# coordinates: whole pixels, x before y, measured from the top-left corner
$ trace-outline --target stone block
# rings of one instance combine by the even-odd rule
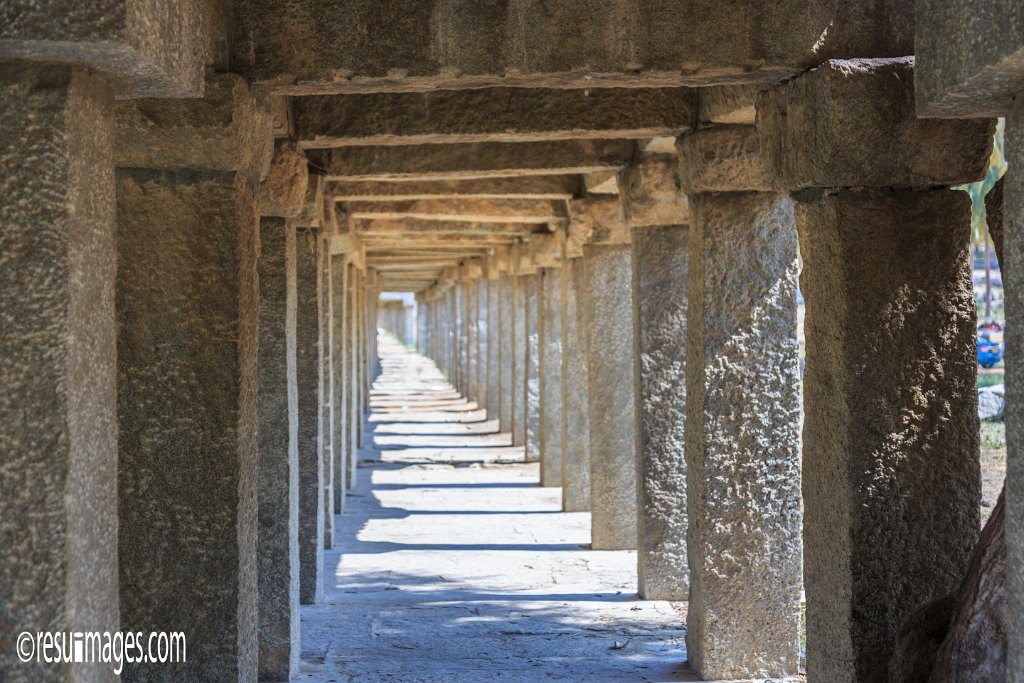
[[[539,335],[539,387],[541,476],[541,486],[562,486],[562,462],[564,455],[564,418],[563,305],[564,278],[562,268],[544,268],[540,272]]]
[[[719,126],[701,130],[678,138],[677,145],[680,183],[686,193],[717,192],[763,191],[771,189],[771,182],[768,176],[757,130],[754,126]]]
[[[118,631],[118,477],[115,286],[116,267],[115,184],[113,166],[113,99],[109,88],[93,75],[61,67],[0,66],[0,234],[0,378],[0,592],[0,679],[13,682],[115,679],[110,669],[66,663],[23,664],[14,653],[19,632]]]
[[[98,70],[110,82],[118,98],[163,97],[194,97],[202,95],[204,66],[207,62],[207,40],[215,25],[215,3],[200,4],[191,0],[58,0],[47,2],[17,0],[0,5],[0,58],[68,64]]]
[[[259,349],[257,406],[258,426],[258,530],[257,553],[259,632],[259,679],[265,681],[288,681],[297,674],[299,660],[298,458],[295,352],[294,286],[290,286],[288,272],[296,257],[295,235],[283,218],[263,217],[260,222],[260,253],[258,263],[259,302]]]
[[[592,549],[635,549],[637,541],[637,505],[636,470],[634,353],[633,278],[630,247],[623,245],[592,245],[585,248],[589,292],[587,300],[591,310],[586,319],[588,344],[589,442],[592,527]]]
[[[920,605],[957,589],[978,537],[980,488],[975,345],[976,317],[969,262],[970,200],[964,193],[950,190],[915,191],[864,190],[831,192],[797,205],[796,216],[804,265],[800,284],[807,301],[803,485],[808,677],[833,681],[884,680],[897,629]]]
[[[316,196],[308,197],[309,178],[308,163],[304,156],[296,150],[291,143],[285,143],[278,147],[272,159],[268,173],[260,187],[259,201],[261,215],[268,216],[295,217],[303,212],[311,198],[315,202]]]
[[[914,91],[915,74],[913,57],[896,59],[831,61],[785,84],[763,91],[757,99],[758,121],[762,152],[774,184],[780,189],[791,190],[812,187],[926,187],[954,185],[983,178],[991,150],[995,122],[991,120],[942,121],[917,118]]]
[[[916,2],[915,49],[918,73],[915,82],[918,115],[926,117],[951,118],[997,117],[1007,115],[1014,96],[1024,91],[1024,7],[1014,0],[921,0]]]
[[[588,343],[586,333],[589,328],[587,318],[590,314],[589,306],[586,302],[588,293],[586,262],[584,258],[574,258],[566,266],[565,315],[563,319],[565,344],[564,351],[566,368],[564,394],[565,425],[562,480],[563,492],[563,512],[590,511],[590,482],[589,389],[587,369]]]
[[[267,99],[253,92],[243,79],[233,74],[220,74],[208,78],[203,99],[139,99],[120,103],[117,108],[117,134],[115,142],[115,164],[123,168],[184,169],[190,168],[220,171],[242,171],[258,179],[266,178],[273,155],[272,119]]]
[[[689,218],[689,207],[686,195],[681,188],[680,166],[675,154],[644,155],[632,166],[623,171],[621,183],[625,218],[631,227],[685,224]]]
[[[188,635],[188,658],[186,663],[138,665],[124,670],[132,681],[167,675],[176,679],[253,680],[257,675],[257,514],[258,276],[259,234],[255,183],[234,174],[119,169],[117,177],[118,274],[117,287],[119,558],[121,629],[136,631],[182,631]],[[195,595],[202,595],[202,608],[197,608]]]
[[[687,547],[690,575],[687,646],[691,666],[706,680],[781,678],[798,674],[801,559],[799,358],[797,340],[797,238],[791,199],[768,193],[726,193],[692,195],[689,246],[688,336],[685,437],[688,516]]]
[[[526,383],[524,400],[526,409],[526,454],[528,459],[535,460],[541,458],[540,443],[541,436],[540,397],[540,343],[542,324],[540,317],[540,271],[522,278],[526,310]]]
[[[686,548],[687,512],[686,462],[684,452],[684,429],[686,398],[686,345],[680,341],[687,339],[687,293],[689,273],[688,230],[684,225],[636,229],[632,241],[637,352],[634,356],[638,381],[637,401],[638,519],[638,592],[643,599],[685,601],[689,598],[688,568]]]
[[[722,125],[754,125],[756,114],[755,102],[757,94],[763,86],[758,84],[739,84],[700,88],[698,98],[698,120],[701,125],[717,124]]]

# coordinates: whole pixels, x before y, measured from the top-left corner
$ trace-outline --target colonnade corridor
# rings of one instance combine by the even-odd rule
[[[539,487],[539,462],[526,462],[523,446],[511,446],[511,434],[498,432],[498,421],[458,393],[431,361],[382,334],[377,341],[382,371],[370,393],[372,439],[377,449],[363,451],[344,514],[335,517],[335,547],[326,553],[326,592],[322,603],[302,607],[302,647],[299,680],[328,681],[610,681],[699,680],[685,672],[685,604],[637,600],[635,551],[590,551],[590,513],[561,513],[560,487]]]

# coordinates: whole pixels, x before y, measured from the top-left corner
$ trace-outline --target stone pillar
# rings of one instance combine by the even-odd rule
[[[467,299],[465,282],[460,279],[453,288],[454,296],[454,313],[453,318],[454,322],[455,362],[455,384],[459,392],[468,399],[467,355],[468,339],[467,320]]]
[[[133,631],[183,631],[189,635],[189,661],[176,665],[140,665],[126,669],[127,678],[142,679],[158,675],[180,679],[251,680],[257,677],[257,553],[259,288],[256,264],[259,252],[258,181],[273,154],[270,111],[236,75],[221,75],[209,79],[203,100],[138,100],[119,104],[117,144],[118,214],[118,279],[119,564],[122,629]],[[203,595],[203,608],[198,610],[194,595]]]
[[[689,272],[688,225],[634,228],[632,236],[636,332],[637,416],[638,516],[638,593],[645,599],[684,601],[688,599],[689,587],[686,545],[687,523],[686,466],[684,450],[684,429],[686,398],[687,295]]]
[[[690,589],[687,642],[691,665],[705,680],[795,676],[799,664],[800,538],[799,363],[797,339],[797,244],[791,199],[769,191],[753,126],[710,128],[680,139],[678,146],[683,187],[688,191],[692,217],[688,240],[689,256],[685,426],[686,490],[689,525],[687,537]]]
[[[477,370],[475,375],[476,389],[476,399],[481,409],[486,409],[489,391],[488,386],[488,374],[489,368],[487,351],[488,329],[488,281],[486,277],[480,276],[476,283],[476,348],[475,353]]]
[[[319,255],[319,231],[309,228],[295,228],[295,259],[289,273],[295,290],[294,307],[296,339],[296,387],[298,490],[298,539],[300,576],[299,589],[300,604],[312,604],[322,600],[324,588],[323,547],[324,524],[323,459],[318,443],[319,412],[318,385],[320,379],[319,356],[320,351],[317,284],[317,262]]]
[[[515,275],[511,278],[513,282],[512,313],[512,373],[511,388],[512,418],[512,437],[514,446],[525,446],[527,435],[527,410],[525,401],[526,391],[526,359],[528,352],[526,294],[525,276]]]
[[[323,466],[324,538],[324,549],[333,548],[334,512],[334,451],[332,423],[331,419],[333,394],[331,384],[331,370],[330,315],[332,303],[330,276],[331,242],[330,237],[325,236],[320,240],[318,252],[318,272],[319,372],[318,392],[320,409],[318,429],[318,448]]]
[[[563,407],[564,393],[563,330],[562,322],[563,316],[564,268],[543,268],[540,273],[541,304],[539,313],[541,337],[539,345],[539,363],[538,370],[539,382],[541,486],[562,487],[563,438],[565,431]]]
[[[1024,377],[1021,370],[1024,364],[1010,362],[1006,369],[1007,398],[1005,411],[1007,454],[1007,469],[1005,485],[1006,515],[1005,537],[1007,557],[1007,607],[1005,612],[1007,628],[1007,664],[1008,682],[1017,683],[1024,681]],[[1024,173],[1008,171],[1005,190],[1006,224],[1004,231],[1004,249],[1007,255],[1003,274],[1006,284],[1005,295],[1007,320],[1024,321],[1024,281],[1019,264],[1024,263]],[[1024,169],[1024,97],[1019,96],[1006,119],[1005,150],[1007,162],[1017,169]],[[1011,327],[1006,336],[1006,349],[1011,358],[1024,358],[1023,337]]]
[[[259,319],[257,419],[258,428],[257,553],[259,632],[259,679],[267,681],[287,681],[297,673],[299,649],[299,623],[297,414],[295,364],[294,282],[289,282],[288,272],[295,267],[296,250],[294,228],[280,217],[263,217],[260,222],[260,254],[258,262]]]
[[[498,304],[500,333],[499,342],[499,380],[500,390],[498,415],[501,430],[512,432],[514,423],[514,401],[513,397],[514,371],[514,290],[513,277],[507,273],[502,273],[499,282],[499,300]]]
[[[897,629],[917,607],[958,587],[978,535],[979,474],[975,344],[976,318],[969,263],[970,201],[966,194],[938,188],[983,177],[991,145],[992,127],[990,121],[930,121],[914,117],[913,62],[910,58],[859,63],[831,62],[758,99],[760,138],[776,183],[795,192],[807,307],[803,484],[808,676],[822,681],[884,681]]]
[[[466,378],[465,382],[466,388],[465,394],[468,400],[475,401],[479,398],[477,379],[478,365],[478,332],[477,328],[478,320],[478,293],[477,280],[473,278],[464,280],[464,288],[466,300],[465,313],[465,331],[466,339],[465,358]]]
[[[344,510],[347,481],[347,461],[349,450],[349,424],[348,413],[351,408],[351,371],[349,357],[351,350],[347,335],[347,317],[351,311],[351,286],[346,254],[333,244],[329,258],[330,280],[330,311],[329,334],[330,354],[331,419],[333,514],[342,514]]]
[[[586,263],[582,257],[572,258],[565,270],[565,297],[563,325],[565,368],[564,403],[565,428],[563,440],[565,445],[562,464],[563,510],[567,512],[590,511],[590,436],[589,389],[587,369],[588,348],[586,332],[590,328],[587,322],[590,312],[586,302],[587,282]]]
[[[637,503],[635,441],[634,327],[632,294],[633,282],[630,246],[617,245],[587,245],[584,250],[587,261],[588,312],[586,317],[588,344],[589,447],[592,529],[592,548],[597,549],[631,549],[637,546]]]
[[[525,376],[525,385],[524,404],[526,415],[526,458],[531,461],[541,458],[540,441],[540,321],[539,302],[540,277],[539,272],[523,276],[523,283],[526,333]]]
[[[489,419],[499,418],[500,412],[502,385],[501,386],[501,341],[502,333],[501,328],[500,299],[501,281],[492,263],[488,269],[487,276],[487,332],[486,353],[487,383],[485,408]]]
[[[26,664],[14,656],[15,640],[21,631],[118,631],[118,453],[116,407],[116,338],[114,291],[116,254],[113,143],[113,99],[109,88],[90,74],[63,68],[9,65],[0,69],[0,158],[5,160],[0,186],[0,316],[5,322],[0,341],[0,451],[4,465],[0,469],[0,614],[0,640],[5,641],[0,659],[0,679],[13,681],[114,680],[109,667],[68,664]]]

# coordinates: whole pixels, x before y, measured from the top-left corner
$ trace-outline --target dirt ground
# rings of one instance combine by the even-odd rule
[[[1006,459],[1005,424],[1001,421],[982,421],[980,431],[982,488],[981,519],[983,526],[995,505],[1002,488],[1005,477]]]

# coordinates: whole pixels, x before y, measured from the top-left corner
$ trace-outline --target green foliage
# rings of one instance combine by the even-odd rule
[[[987,194],[1000,178],[1005,174],[1007,166],[1003,151],[1005,120],[999,119],[994,137],[994,144],[985,178],[977,182],[959,186],[955,189],[965,190],[971,196],[972,204],[972,241],[977,245],[983,245],[983,237],[986,233],[984,229],[985,217],[984,199]]]

